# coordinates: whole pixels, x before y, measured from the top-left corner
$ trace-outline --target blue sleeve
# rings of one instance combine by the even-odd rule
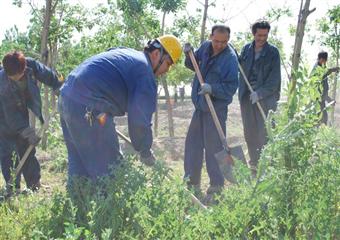
[[[271,95],[277,91],[280,91],[281,77],[280,57],[279,52],[275,47],[273,50],[272,58],[270,60],[271,68],[270,66],[270,71],[263,85],[256,90],[257,93],[260,99],[266,98],[266,97]]]
[[[63,83],[59,82],[58,78],[55,72],[41,63],[31,58],[26,58],[27,60],[27,65],[33,69],[33,73],[36,79],[45,84],[53,88],[53,90],[57,90],[62,84]]]
[[[195,51],[194,52],[194,56],[199,67],[199,64],[202,58],[202,54],[207,45],[207,42],[205,42]],[[193,71],[195,71],[195,70],[191,61],[190,57],[188,56],[186,56],[185,59],[185,66]]]
[[[193,71],[195,71],[194,66],[193,68],[193,64],[189,56],[190,55],[186,55],[185,58],[185,66],[189,69]],[[197,54],[198,53],[194,52],[194,55],[197,62],[198,62]]]
[[[212,96],[216,98],[226,100],[231,103],[232,99],[232,98],[236,91],[238,87],[238,64],[236,55],[229,54],[229,55],[226,59],[228,60],[221,63],[220,64],[222,67],[221,80],[217,83],[213,83],[211,84],[212,90]]]
[[[129,89],[128,98],[128,125],[129,133],[134,149],[142,154],[147,157],[150,153],[151,148],[153,139],[152,134],[152,114],[154,113],[156,106],[157,92],[156,85],[153,73],[148,70],[145,66],[135,69],[135,73],[133,77],[129,79],[132,83],[136,83]]]

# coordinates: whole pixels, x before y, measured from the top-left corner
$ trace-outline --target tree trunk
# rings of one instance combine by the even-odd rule
[[[209,4],[209,0],[205,0],[204,7],[202,22],[201,29],[200,41],[202,44],[205,40],[205,31],[206,27],[207,15]]]
[[[174,128],[173,117],[173,113],[172,104],[171,104],[169,91],[165,76],[163,76],[159,79],[161,79],[165,94],[166,102],[167,106],[168,118],[169,136],[172,137],[174,137]]]
[[[166,80],[166,76],[161,76],[160,79],[162,83],[162,85],[164,89],[166,101],[167,107],[168,122],[169,130],[169,135],[170,137],[174,137],[174,130],[173,115],[173,111],[172,106],[170,100],[170,96],[167,83]],[[165,20],[166,12],[163,12],[162,23],[161,30],[163,36],[164,34]]]
[[[154,119],[153,132],[155,137],[159,136],[158,135],[158,118],[159,120],[158,115],[158,102],[159,94],[157,94],[156,108],[155,110]]]
[[[303,0],[301,0],[300,11],[299,10],[298,22],[295,36],[295,40],[293,53],[292,60],[292,68],[291,73],[292,83],[289,96],[291,95],[291,93],[295,92],[296,84],[296,77],[295,73],[298,71],[301,54],[301,49],[303,41],[304,34],[307,18],[315,9],[309,10],[310,2],[312,0],[306,0],[306,1],[303,7]]]
[[[336,102],[337,82],[339,74],[338,72],[337,72],[334,77],[334,79],[332,91],[332,100],[333,98]],[[340,41],[339,43],[339,38],[337,38],[336,49],[336,66],[339,67],[339,47]],[[335,113],[335,104],[334,107],[331,108],[330,119],[330,125],[332,126],[334,125]],[[335,23],[335,32],[337,37],[339,35],[338,30],[338,25],[339,24]]]
[[[51,62],[50,65],[52,69],[56,69],[55,68],[58,58],[58,48],[57,41],[55,41],[55,44],[49,48],[52,50],[51,58]],[[52,112],[56,112],[56,103],[57,99],[55,94],[53,90],[51,93],[50,103],[51,101],[51,110]]]
[[[52,0],[46,0],[44,19],[43,27],[41,35],[41,62],[46,65],[48,65],[49,58],[48,49],[48,39],[50,24],[52,12]],[[43,111],[45,120],[49,120],[49,90],[46,85],[45,87],[44,85],[44,96]],[[47,136],[46,132],[43,132],[42,139],[42,149],[46,149],[47,145]]]
[[[292,58],[291,83],[290,89],[288,95],[288,117],[290,120],[294,116],[296,109],[294,101],[296,93],[296,85],[297,81],[296,72],[298,71],[301,53],[301,48],[303,40],[304,34],[307,18],[315,9],[309,11],[310,0],[306,0],[306,1],[303,7],[303,0],[301,2],[296,32],[295,39],[294,49]],[[284,176],[287,187],[286,203],[288,204],[287,219],[290,219],[290,225],[288,226],[284,224],[280,226],[280,231],[283,236],[289,236],[290,239],[296,239],[297,217],[295,211],[294,213],[295,204],[294,200],[295,192],[294,184],[288,184],[293,181],[290,177],[290,172],[295,168],[293,160],[289,154],[285,154],[284,153],[285,168],[287,172]],[[285,149],[284,152],[289,153],[289,149]]]

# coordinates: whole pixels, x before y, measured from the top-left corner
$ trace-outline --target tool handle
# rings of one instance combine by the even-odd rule
[[[194,195],[187,189],[185,187],[185,191],[187,191],[190,195],[192,202],[197,205],[201,208],[207,210],[207,206],[206,206]],[[118,130],[116,128],[117,135],[120,137],[130,145],[132,146],[132,143],[130,139]],[[172,180],[172,178],[171,175],[169,179],[169,177],[166,177],[170,180]]]
[[[32,150],[33,150],[35,146],[33,145],[29,145],[29,146],[26,150],[23,156],[20,160],[18,165],[15,170],[14,176],[10,178],[9,182],[10,186],[13,182],[13,179],[16,179],[18,175],[30,154]],[[42,136],[42,135],[47,129],[49,125],[49,122],[52,117],[58,111],[54,110],[50,115],[50,117],[45,121],[43,125],[40,129],[38,133],[38,135]]]
[[[217,130],[222,144],[224,148],[228,151],[230,150],[227,144],[227,142],[222,128],[218,118],[216,112],[214,108],[209,94],[205,94],[205,98],[212,116],[213,120]],[[193,53],[192,50],[188,52],[188,53],[194,68],[201,86],[204,84],[204,81],[201,73],[195,58]]]
[[[254,91],[251,85],[250,84],[248,79],[242,67],[238,61],[238,66],[241,73],[251,93],[255,92]],[[264,121],[266,121],[266,116],[262,107],[259,101],[255,103],[258,105],[257,106]]]

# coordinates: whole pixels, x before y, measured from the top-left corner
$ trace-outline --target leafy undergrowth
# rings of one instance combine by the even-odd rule
[[[181,179],[177,178],[169,180],[169,170],[159,164],[152,170],[136,164],[133,157],[126,159],[121,167],[114,172],[114,178],[107,177],[99,180],[95,183],[80,179],[75,180],[70,196],[65,193],[56,193],[49,200],[38,195],[20,196],[0,204],[0,239],[275,239],[290,238],[289,231],[284,230],[296,226],[296,239],[335,239],[339,215],[338,209],[339,177],[339,152],[336,147],[340,140],[330,129],[321,128],[318,134],[312,137],[305,147],[313,152],[305,151],[307,156],[318,156],[303,164],[303,168],[289,173],[289,184],[294,187],[293,201],[291,205],[286,201],[290,190],[284,177],[286,172],[270,166],[265,174],[255,182],[249,182],[246,169],[242,165],[237,168],[239,184],[225,190],[219,205],[205,210],[193,205]],[[269,144],[264,153],[273,151],[273,146]],[[290,211],[294,213],[291,218]]]
[[[239,162],[235,167],[235,174],[239,184],[228,187],[223,193],[219,204],[206,210],[199,208],[191,202],[189,193],[185,189],[185,184],[178,176],[171,180],[171,171],[159,163],[152,169],[139,165],[134,157],[127,157],[119,168],[113,172],[113,177],[106,177],[94,182],[81,179],[75,180],[68,194],[64,192],[56,192],[50,199],[39,194],[16,197],[0,204],[0,239],[216,239],[337,239],[339,235],[340,209],[339,203],[340,169],[340,137],[334,129],[319,125],[320,118],[318,101],[317,80],[310,81],[299,81],[296,94],[272,116],[268,119],[269,140],[262,153],[257,178],[252,180],[248,169]]]

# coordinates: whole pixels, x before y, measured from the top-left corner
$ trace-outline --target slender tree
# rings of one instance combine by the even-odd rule
[[[296,86],[296,76],[294,75],[298,70],[300,61],[301,53],[301,49],[303,41],[305,28],[307,20],[307,18],[310,14],[316,10],[314,7],[312,10],[309,10],[311,0],[301,0],[300,8],[298,17],[298,21],[295,36],[294,51],[293,49],[292,63],[291,76],[292,80],[289,97],[290,96],[294,95],[295,90]]]

